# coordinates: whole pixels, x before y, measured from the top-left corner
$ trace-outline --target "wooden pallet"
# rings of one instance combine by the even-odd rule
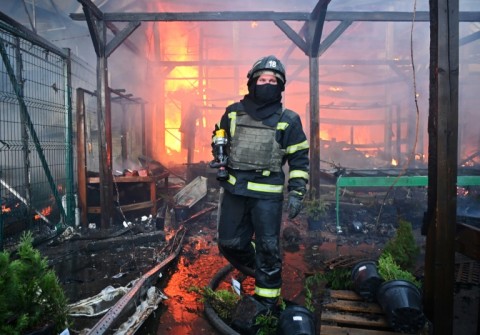
[[[368,260],[365,258],[361,258],[357,256],[346,255],[344,256],[339,256],[328,260],[324,262],[325,266],[329,268],[329,269],[342,268],[350,268],[352,267],[359,262],[363,260]]]
[[[352,291],[338,290],[331,290],[324,299],[321,316],[321,335],[344,335],[348,334],[361,335],[388,335],[401,334],[391,330],[383,313],[380,306],[376,303],[365,302],[359,295]]]

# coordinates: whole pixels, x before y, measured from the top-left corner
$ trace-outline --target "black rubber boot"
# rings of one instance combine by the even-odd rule
[[[256,323],[257,317],[261,315],[267,315],[269,311],[266,306],[255,299],[251,295],[246,295],[239,301],[233,314],[232,319],[232,328],[238,332],[243,335],[253,335],[257,334],[259,327]]]
[[[255,294],[254,293],[253,298],[267,308],[267,310],[273,313],[276,312],[277,309],[278,297],[272,298],[270,298],[259,296]]]

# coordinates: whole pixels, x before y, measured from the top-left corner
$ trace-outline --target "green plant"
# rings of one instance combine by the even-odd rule
[[[256,335],[275,335],[277,332],[278,318],[270,312],[269,313],[262,315],[257,316],[256,320],[255,321],[255,325],[259,327],[259,328],[256,333]]]
[[[19,334],[38,329],[53,323],[56,331],[60,332],[68,326],[68,306],[66,297],[54,271],[48,268],[47,259],[42,257],[39,251],[33,248],[33,238],[31,232],[27,232],[22,235],[18,249],[18,259],[12,259],[10,254],[4,251],[0,253],[0,309],[0,334]]]
[[[326,286],[334,290],[343,290],[352,288],[351,273],[350,269],[341,267],[338,267],[331,270],[321,273],[316,273],[315,275],[311,276],[306,279],[306,286],[309,286],[315,283],[323,282],[326,283]]]
[[[411,272],[402,269],[395,261],[392,255],[387,252],[383,252],[380,256],[378,262],[378,272],[381,277],[387,281],[394,280],[404,280],[412,282],[417,288],[421,288],[421,284],[415,277]]]
[[[227,290],[214,290],[209,287],[197,288],[199,287],[191,287],[190,290],[199,294],[202,296],[202,301],[208,301],[212,307],[222,319],[227,321],[231,321],[236,305],[241,298],[235,293],[231,291]]]
[[[314,295],[318,295],[319,287],[328,287],[334,290],[343,290],[350,289],[353,285],[351,278],[350,270],[347,268],[343,268],[339,267],[325,272],[318,272],[313,275],[306,278],[304,287],[305,293],[305,307],[311,311],[311,312],[315,312],[314,301]]]
[[[409,271],[413,270],[416,261],[420,251],[420,247],[416,244],[414,236],[411,223],[405,220],[401,219],[399,221],[399,226],[394,237],[386,243],[385,247],[383,252],[389,253],[393,258],[394,261],[403,269]]]
[[[330,205],[331,204],[320,198],[317,198],[313,196],[313,197],[304,201],[304,205],[305,211],[308,217],[313,220],[317,221],[321,219],[327,212],[329,208]]]

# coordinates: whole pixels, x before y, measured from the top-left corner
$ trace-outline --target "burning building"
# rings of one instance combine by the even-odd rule
[[[289,1],[244,1],[240,4],[215,0],[195,1],[36,1],[19,6],[17,1],[2,1],[2,12],[59,47],[70,48],[72,54],[84,60],[88,65],[73,69],[75,79],[88,72],[88,79],[71,86],[87,89],[91,94],[83,100],[85,111],[84,149],[76,159],[82,159],[88,171],[100,174],[100,203],[111,207],[113,190],[111,179],[116,172],[139,169],[137,157],[146,156],[169,168],[181,165],[203,164],[211,159],[211,132],[226,106],[246,94],[246,75],[253,60],[267,54],[275,54],[287,67],[287,85],[284,99],[286,107],[299,112],[310,137],[312,157],[312,186],[317,184],[320,170],[396,169],[399,173],[405,169],[427,170],[430,158],[432,137],[445,135],[437,145],[447,147],[452,141],[450,126],[457,129],[458,141],[453,141],[458,170],[468,168],[474,171],[478,168],[480,135],[476,128],[478,99],[477,88],[480,77],[478,31],[479,9],[476,1],[460,1],[458,20],[458,53],[453,59],[458,61],[458,85],[453,89],[458,95],[458,119],[430,119],[432,105],[440,109],[456,102],[455,98],[432,102],[431,23],[429,2],[360,1],[305,1],[293,3]],[[16,171],[8,166],[23,167],[24,161],[11,155],[13,146],[8,135],[11,115],[2,110],[0,117],[0,148],[2,188],[2,212],[11,215],[15,208],[34,205],[37,214],[48,219],[50,205],[59,208],[58,194],[67,194],[59,184],[40,198],[50,201],[31,203],[31,196],[46,191],[44,187],[15,194],[22,185],[28,184],[29,174],[19,169],[18,183],[9,181],[5,174]],[[56,94],[59,83],[53,81],[44,87],[49,96]],[[2,104],[10,104],[11,95],[4,94]],[[40,115],[35,128],[51,128],[42,124]],[[7,91],[8,79],[2,79],[2,91]],[[442,132],[434,133],[437,125],[446,125]],[[49,139],[55,138],[55,129],[48,129]],[[6,67],[2,67],[2,78],[8,78]],[[36,164],[43,159],[39,150],[39,158],[32,159]],[[78,187],[87,183],[77,177]],[[27,151],[29,144],[25,143],[22,150]],[[104,210],[107,219],[111,210]],[[438,26],[447,26],[443,21]]]

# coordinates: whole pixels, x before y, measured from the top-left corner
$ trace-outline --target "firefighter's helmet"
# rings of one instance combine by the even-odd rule
[[[258,60],[253,64],[252,68],[248,71],[247,77],[249,81],[253,79],[258,77],[265,72],[273,72],[273,74],[285,84],[286,82],[285,68],[278,58],[272,55],[269,55]]]

